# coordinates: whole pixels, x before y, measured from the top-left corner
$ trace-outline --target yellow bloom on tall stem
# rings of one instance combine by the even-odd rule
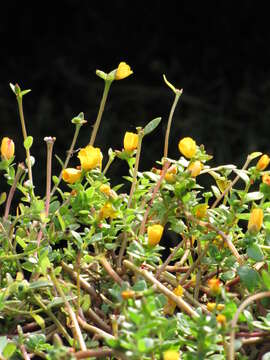
[[[68,183],[72,184],[79,180],[81,176],[81,171],[74,168],[67,168],[63,170],[62,175],[63,180]]]
[[[248,231],[255,234],[259,232],[262,226],[263,222],[263,210],[259,208],[254,208],[251,212],[250,217],[248,223]]]
[[[164,228],[163,226],[159,224],[154,224],[156,225],[152,225],[147,228],[148,239],[148,243],[150,246],[154,246],[158,244],[160,242],[163,232]]]
[[[101,150],[90,145],[89,145],[84,148],[81,149],[78,154],[78,157],[80,160],[81,165],[82,169],[88,171],[100,166],[101,169],[103,154],[102,156]]]
[[[187,158],[189,159],[193,157],[195,155],[196,151],[196,143],[193,139],[189,137],[184,137],[186,138],[181,139],[178,144],[179,151]]]
[[[256,165],[257,170],[261,170],[262,171],[269,165],[270,161],[270,159],[268,155],[264,154],[265,155],[262,155]]]
[[[138,134],[137,134],[130,132],[126,132],[124,138],[124,149],[127,151],[132,151],[136,149],[138,145],[138,139],[139,141]]]
[[[193,162],[189,165],[187,169],[191,172],[191,177],[195,177],[194,178],[198,176],[203,168],[203,164],[198,160],[197,160]]]
[[[7,137],[5,137],[2,139],[1,148],[1,156],[3,160],[8,160],[14,156],[15,148],[14,141]]]
[[[180,356],[179,358],[179,351],[173,350],[168,350],[164,352],[163,353],[163,360],[179,360]]]
[[[124,62],[120,62],[120,64],[119,64],[115,74],[115,80],[121,80],[133,74],[133,72],[130,67],[129,65]]]

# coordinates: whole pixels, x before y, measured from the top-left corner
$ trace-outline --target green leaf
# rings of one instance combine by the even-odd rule
[[[249,178],[249,177],[245,171],[244,170],[234,169],[233,171],[247,184],[248,184],[250,179]]]
[[[247,202],[259,200],[263,198],[264,196],[265,195],[261,192],[257,191],[255,192],[251,192],[247,194],[246,195],[244,198],[244,202]]]
[[[31,313],[31,315],[36,322],[41,328],[42,329],[44,330],[45,328],[45,321],[41,316],[37,314]]]
[[[262,360],[270,360],[270,352],[268,352],[264,354],[262,358]]]
[[[255,244],[253,244],[247,248],[247,253],[250,258],[258,262],[263,260],[264,259],[264,255],[262,251],[258,245],[254,243]]]
[[[156,118],[149,122],[144,128],[144,135],[146,135],[152,132],[159,124],[161,120],[161,117],[157,117],[159,118]]]
[[[4,203],[6,200],[6,194],[4,191],[2,194],[1,192],[0,199],[0,205]]]
[[[260,152],[254,152],[250,154],[249,157],[251,160],[252,160],[262,155],[262,153]]]
[[[1,354],[4,348],[5,348],[8,343],[7,337],[5,336],[0,336],[0,352]]]
[[[270,275],[268,271],[267,273],[267,271],[263,269],[261,273],[262,278],[263,282],[263,283],[268,290],[270,290]]]
[[[211,187],[212,191],[216,198],[218,198],[221,194],[221,193],[217,186],[212,185]]]
[[[28,136],[24,141],[24,146],[26,150],[29,150],[31,147],[33,143],[33,138],[32,136]]]
[[[5,347],[2,354],[3,354],[4,357],[8,359],[13,355],[17,348],[17,345],[14,343],[13,342],[9,342]]]
[[[255,289],[259,284],[260,282],[260,278],[258,272],[246,265],[238,267],[237,272],[239,276],[241,281],[242,281],[249,291],[251,291]]]

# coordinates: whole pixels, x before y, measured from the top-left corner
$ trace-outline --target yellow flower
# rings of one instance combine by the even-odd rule
[[[2,159],[7,160],[8,160],[14,156],[15,146],[13,140],[9,139],[8,137],[4,137],[2,140],[1,147],[1,155]]]
[[[63,170],[62,175],[64,181],[68,183],[72,184],[79,180],[81,176],[81,171],[74,168],[67,168]]]
[[[268,185],[269,187],[270,185],[270,175],[268,174],[264,174],[262,177],[262,181],[263,183]]]
[[[184,137],[186,138],[181,139],[178,144],[179,151],[187,158],[191,158],[195,155],[196,151],[196,143],[193,139],[189,137]]]
[[[126,132],[124,138],[124,149],[127,151],[132,151],[136,149],[138,145],[138,134],[137,134],[130,132]]]
[[[208,285],[212,294],[212,295],[216,295],[220,294],[221,290],[221,283],[219,279],[215,278],[210,278],[212,279],[208,280]]]
[[[261,171],[265,169],[269,164],[270,163],[270,159],[268,155],[264,154],[265,155],[262,155],[256,165],[257,170],[261,170]]]
[[[218,304],[217,306],[217,310],[220,311],[224,310],[225,306],[224,304]]]
[[[165,179],[167,182],[172,184],[175,183],[176,179],[175,173],[176,174],[177,172],[177,168],[175,166],[171,166],[173,167],[169,168],[165,175]]]
[[[168,350],[164,352],[163,353],[163,360],[178,360],[180,359],[179,355],[179,351],[173,350]]]
[[[251,212],[248,223],[248,229],[250,232],[255,234],[259,232],[262,226],[263,222],[263,210],[259,208],[254,208]]]
[[[111,190],[110,186],[107,184],[102,184],[99,189],[102,193],[108,196],[110,196]]]
[[[106,203],[100,210],[99,215],[101,219],[107,218],[111,218],[112,219],[116,217],[116,212],[113,208],[112,204],[110,203]]]
[[[135,291],[131,290],[126,290],[122,291],[121,295],[123,299],[128,300],[126,299],[134,298],[135,294]]]
[[[198,204],[195,208],[195,216],[200,219],[204,218],[207,214],[207,210],[209,206],[206,204]]]
[[[193,162],[189,165],[187,169],[191,172],[191,177],[195,177],[194,178],[198,176],[203,168],[203,164],[199,161],[198,160],[194,162]]]
[[[213,312],[216,308],[216,303],[214,302],[208,302],[206,306],[207,306],[207,310],[211,312]]]
[[[148,239],[148,243],[150,246],[154,246],[158,244],[159,243],[163,233],[164,228],[163,226],[159,224],[154,224],[156,225],[152,225],[147,228]]]
[[[226,323],[226,317],[222,314],[218,314],[216,317],[216,321],[222,325],[225,325]]]
[[[129,65],[124,62],[120,62],[120,64],[119,64],[115,74],[115,80],[121,80],[133,74],[133,72],[130,67]]]
[[[176,307],[176,303],[172,300],[169,297],[167,302],[168,303],[164,306],[163,311],[165,315],[172,315],[174,312]],[[178,285],[173,291],[173,293],[177,296],[181,297],[183,294],[183,289],[181,285]]]
[[[89,145],[84,148],[82,148],[79,152],[78,157],[80,160],[82,169],[87,171],[93,169],[97,167],[101,167],[102,161],[103,156],[99,148],[96,148],[90,145]]]

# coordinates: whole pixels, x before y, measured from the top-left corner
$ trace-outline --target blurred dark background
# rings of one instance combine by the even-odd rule
[[[185,1],[98,1],[67,0],[59,2],[30,3],[11,1],[2,7],[0,31],[3,39],[0,61],[0,134],[14,139],[16,146],[16,162],[24,159],[21,131],[15,97],[9,87],[9,82],[18,84],[24,89],[32,89],[31,93],[24,97],[24,109],[28,135],[35,137],[31,151],[37,162],[33,170],[37,188],[42,195],[45,191],[46,148],[43,139],[47,135],[57,137],[53,152],[64,159],[72,138],[74,127],[69,120],[83,111],[88,122],[81,131],[77,147],[85,146],[89,142],[92,126],[95,121],[103,89],[103,81],[94,74],[96,69],[109,71],[117,67],[119,61],[125,61],[132,67],[134,74],[128,78],[113,84],[95,145],[101,147],[105,158],[109,147],[121,149],[125,131],[135,131],[136,126],[143,126],[157,116],[162,116],[162,125],[145,139],[140,169],[144,170],[153,166],[162,155],[166,124],[173,99],[173,92],[163,83],[162,74],[166,74],[168,80],[184,91],[174,116],[170,140],[169,157],[179,157],[177,145],[180,137],[191,136],[200,144],[205,144],[207,152],[214,156],[210,164],[233,163],[241,166],[249,152],[256,151],[269,152],[270,82],[270,44],[269,13],[260,3],[249,0],[236,2],[228,1],[189,2]],[[127,169],[117,160],[108,174],[115,186]],[[58,175],[60,168],[55,159],[52,171]],[[72,157],[70,166],[78,165],[78,158]]]

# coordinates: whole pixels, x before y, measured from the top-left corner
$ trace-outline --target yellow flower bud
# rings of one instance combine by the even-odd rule
[[[216,308],[216,303],[214,302],[208,302],[206,306],[207,306],[207,310],[211,312],[213,312]]]
[[[207,210],[209,206],[206,204],[198,204],[195,208],[195,216],[200,219],[204,218],[207,214]]]
[[[102,161],[103,156],[99,148],[96,148],[90,145],[89,145],[84,148],[82,148],[79,152],[78,157],[80,160],[81,165],[82,169],[87,171],[93,169],[97,167],[101,167]]]
[[[130,132],[126,132],[124,138],[124,149],[127,151],[132,151],[136,149],[138,145],[138,134],[137,134]]]
[[[8,160],[14,156],[15,146],[13,140],[9,139],[8,137],[4,137],[2,140],[1,147],[1,156],[3,160]]]
[[[63,180],[68,183],[72,184],[79,180],[81,176],[81,171],[74,168],[67,168],[63,170],[62,175]]]
[[[115,80],[121,80],[133,74],[133,72],[130,67],[129,65],[124,62],[120,62],[120,64],[119,64],[115,74]]]
[[[172,300],[169,297],[167,302],[168,303],[164,306],[163,311],[165,315],[172,315],[174,312],[176,307],[176,303]],[[178,285],[173,291],[173,293],[177,296],[181,297],[183,294],[183,289],[181,285]]]
[[[191,172],[191,177],[195,177],[194,178],[198,176],[203,168],[203,164],[199,161],[198,160],[194,162],[193,162],[189,165],[187,169]]]
[[[167,182],[173,184],[174,182],[175,184],[176,178],[175,174],[177,173],[177,169],[176,166],[171,166],[168,170],[165,175],[165,179]]]
[[[270,159],[268,155],[264,154],[265,155],[262,155],[256,165],[257,170],[261,170],[261,171],[265,169],[269,164],[270,163]]]
[[[185,137],[179,141],[178,146],[179,150],[185,157],[190,159],[191,158],[195,155],[196,151],[196,143],[193,139],[189,137]]]
[[[121,295],[123,299],[128,300],[126,299],[134,298],[135,294],[135,291],[131,290],[126,290],[122,291]]]
[[[110,186],[107,184],[102,184],[99,189],[102,193],[108,196],[110,196],[111,190]]]
[[[112,219],[116,217],[116,212],[113,208],[112,204],[110,203],[106,203],[100,210],[99,215],[101,219],[107,218],[111,218]]]
[[[164,228],[163,226],[159,224],[154,224],[156,225],[152,225],[147,228],[148,239],[148,243],[150,246],[154,246],[158,244],[159,243],[163,233]]]
[[[217,310],[220,311],[224,310],[225,306],[224,304],[218,304],[217,306]]]
[[[221,284],[220,280],[216,278],[211,278],[213,279],[208,280],[208,285],[212,294],[212,295],[216,295],[220,294],[221,290]]]
[[[180,351],[172,350],[168,350],[164,352],[163,353],[163,360],[178,360],[180,359],[179,352]]]
[[[248,229],[250,232],[255,234],[259,232],[262,226],[263,222],[263,210],[259,208],[254,208],[251,212],[248,223]]]
[[[222,326],[226,324],[226,317],[222,314],[218,314],[216,317],[216,321],[222,325]]]
[[[262,181],[263,183],[268,185],[269,187],[270,185],[270,175],[268,174],[264,174],[262,177]]]

